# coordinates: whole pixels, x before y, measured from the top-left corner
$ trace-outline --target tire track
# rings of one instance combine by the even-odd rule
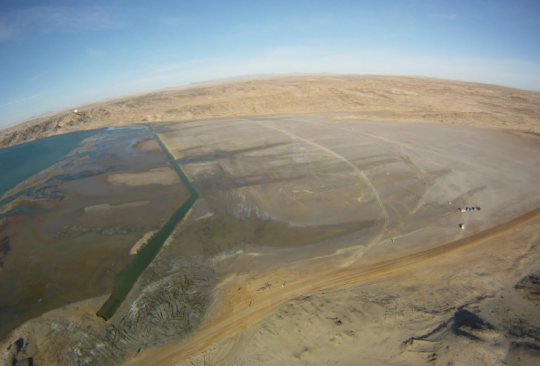
[[[399,146],[399,153],[401,156],[404,163],[410,166],[412,171],[417,170],[423,174],[422,179],[425,185],[425,172],[414,164],[410,158],[402,153],[404,149],[422,151],[426,153],[430,153],[428,149],[416,146],[414,148],[403,143],[394,140],[360,131],[357,130],[353,133],[384,141]],[[334,124],[313,122],[316,124],[340,130],[350,133],[349,129]],[[455,237],[455,240],[461,239],[465,234],[461,229]],[[390,153],[395,153],[393,150],[389,149],[381,144],[377,145]],[[421,206],[420,200],[415,208],[410,214],[414,214]],[[464,219],[464,224],[468,226],[469,213],[467,212]],[[460,173],[453,171],[463,184],[464,180]],[[471,196],[467,194],[466,200],[468,200],[470,205]],[[423,197],[428,190],[424,189]]]
[[[189,339],[183,342],[170,344],[144,352],[138,357],[128,361],[126,365],[171,365],[191,355],[198,353],[221,338],[235,333],[250,325],[268,312],[294,298],[345,285],[390,274],[419,264],[472,246],[511,230],[532,220],[540,217],[540,207],[534,210],[507,222],[465,238],[448,243],[437,247],[356,268],[339,269],[334,271],[324,271],[289,284],[284,288],[274,288],[236,303],[233,312],[224,317],[212,320],[202,327]]]
[[[364,172],[346,158],[331,150],[308,139],[304,138],[285,130],[283,130],[277,127],[268,125],[267,123],[253,121],[252,123],[255,123],[261,126],[275,130],[288,136],[293,139],[300,140],[317,148],[326,152],[327,153],[344,162],[351,167],[356,174],[366,183],[374,195],[377,201],[383,215],[383,222],[374,238],[370,242],[365,249],[360,252],[350,256],[349,260],[344,263],[342,267],[348,267],[354,263],[364,251],[378,244],[386,230],[390,220],[388,212],[377,190],[371,181]]]

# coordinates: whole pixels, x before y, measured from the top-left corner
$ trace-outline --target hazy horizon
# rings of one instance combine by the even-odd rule
[[[125,95],[213,80],[256,74],[315,73],[422,76],[494,84],[530,90],[540,91],[540,50],[536,35],[540,33],[540,4],[533,1],[458,1],[448,4],[442,1],[413,1],[406,4],[396,0],[378,4],[366,1],[302,1],[262,4],[240,1],[224,4],[215,1],[170,4],[164,1],[112,1],[76,2],[69,0],[46,1],[26,0],[2,5],[0,9],[0,76],[3,81],[0,91],[0,128],[48,112]]]

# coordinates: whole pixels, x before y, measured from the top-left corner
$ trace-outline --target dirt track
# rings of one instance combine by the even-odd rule
[[[514,219],[489,229],[459,240],[430,249],[356,268],[333,271],[320,272],[318,276],[293,282],[282,288],[274,288],[237,303],[233,313],[217,319],[212,319],[198,330],[189,340],[180,343],[167,345],[146,351],[130,361],[125,365],[170,365],[202,350],[219,339],[245,327],[253,322],[269,311],[286,302],[299,296],[306,295],[355,282],[382,276],[414,266],[422,262],[454,252],[479,243],[513,229],[540,216],[540,207]]]
[[[80,108],[78,114],[67,112],[42,118],[3,133],[0,146],[10,146],[52,134],[119,124],[156,123],[156,131],[202,195],[189,220],[141,285],[141,291],[154,284],[160,285],[152,295],[146,320],[127,325],[128,331],[160,321],[120,353],[114,339],[110,351],[124,361],[140,349],[144,349],[127,364],[170,364],[182,359],[186,364],[233,339],[233,351],[216,359],[218,364],[253,364],[253,354],[286,355],[273,364],[283,365],[302,360],[303,346],[317,351],[309,362],[323,364],[319,355],[347,354],[350,360],[369,349],[378,349],[377,360],[388,364],[388,334],[396,348],[414,334],[424,334],[425,318],[447,321],[453,307],[459,307],[500,284],[500,279],[536,273],[520,265],[522,258],[505,267],[501,265],[518,257],[514,248],[534,244],[533,224],[513,231],[516,226],[539,217],[540,147],[537,140],[540,93],[487,85],[418,78],[349,76],[324,76],[223,83],[163,91],[102,102]],[[375,293],[360,306],[357,298],[335,298],[344,310],[340,315],[315,309],[295,318],[286,312],[291,304],[309,301],[301,295],[317,293],[317,297],[351,288],[368,286],[372,281],[382,283],[379,293],[384,298],[414,297],[420,300],[399,305],[410,310],[409,324],[398,332],[386,323],[387,302],[380,300],[381,313],[367,317]],[[179,295],[165,280],[169,270],[178,271],[195,256],[221,280],[212,291],[212,297],[194,319],[191,314],[194,290]],[[44,342],[34,362],[57,365],[62,353],[67,361],[82,360],[79,339],[88,339],[79,311],[74,323],[61,311],[47,318],[67,327]],[[335,348],[336,327],[323,343],[320,329],[311,329],[312,344],[297,336],[319,320],[338,316],[345,320],[339,331],[365,332],[365,338],[356,338],[348,350]],[[259,334],[259,342],[244,342],[276,313],[284,314],[282,332]],[[103,335],[103,324],[93,321],[95,310],[89,309],[83,319],[95,326],[95,334]],[[164,315],[151,309],[168,308],[177,299],[187,300]],[[98,354],[102,340],[85,344],[89,354]],[[94,359],[95,364],[117,364],[109,355]],[[160,330],[167,328],[170,343],[154,349],[149,348],[165,342]],[[517,253],[540,264],[536,251]],[[459,266],[440,271],[440,262],[459,262]],[[458,213],[456,207],[482,207],[481,211]],[[37,320],[24,329],[49,329]],[[526,239],[506,242],[508,237],[528,232]],[[360,313],[355,329],[345,323]],[[484,352],[490,348],[483,344],[470,353]],[[389,332],[372,337],[380,325]],[[513,319],[526,324],[527,317],[516,314]],[[507,306],[496,317],[507,320]],[[500,353],[511,352],[509,339]],[[489,296],[502,298],[502,292],[493,290]],[[273,336],[280,338],[273,346],[266,346]],[[44,339],[31,335],[32,343],[38,344]],[[415,271],[423,273],[409,280],[408,274]],[[490,255],[499,255],[488,269]],[[50,348],[61,338],[63,347]],[[135,150],[150,140],[136,142]],[[373,322],[371,328],[366,319],[385,319]],[[467,230],[459,230],[458,223],[466,224]],[[537,319],[535,308],[527,314]],[[398,287],[394,278],[404,278]],[[416,359],[403,364],[421,364]],[[264,114],[268,117],[239,117]],[[171,318],[186,325],[180,328]],[[394,310],[395,324],[400,315]],[[518,278],[507,287],[512,290]],[[476,286],[483,281],[490,286]]]

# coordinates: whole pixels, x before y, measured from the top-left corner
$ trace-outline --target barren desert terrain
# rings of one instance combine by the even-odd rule
[[[540,359],[540,124],[540,93],[487,85],[423,78],[354,76],[310,76],[214,83],[121,98],[79,108],[78,114],[68,113],[31,122],[7,133],[2,141],[5,147],[53,134],[112,125],[132,127],[129,143],[109,143],[119,168],[110,168],[90,178],[59,184],[58,191],[67,195],[50,211],[59,217],[76,206],[77,217],[66,235],[78,235],[89,227],[106,227],[106,219],[120,226],[137,217],[114,250],[124,266],[165,222],[173,210],[185,202],[191,189],[174,170],[180,169],[198,194],[194,203],[109,320],[96,315],[108,298],[112,286],[109,273],[99,290],[50,303],[63,305],[36,311],[4,338],[0,360],[8,365],[31,361],[35,365],[358,365],[537,365]],[[16,241],[27,216],[5,217],[6,229]],[[0,276],[15,276],[21,265],[8,253]],[[47,182],[42,176],[12,189],[10,195]],[[50,230],[45,215],[32,235],[48,238]],[[99,194],[100,201],[91,205],[85,194]],[[91,156],[82,163],[99,166],[100,161]],[[141,216],[153,222],[142,229]],[[144,168],[137,169],[137,158],[145,162]],[[8,213],[16,203],[9,201],[5,206]],[[112,250],[113,242],[103,244],[104,250]],[[129,195],[118,196],[122,189],[129,189]]]
[[[185,121],[197,119],[225,118],[229,117],[302,113],[354,112],[359,115],[375,120],[426,122],[467,125],[477,127],[526,131],[540,133],[537,122],[540,115],[540,93],[493,85],[417,77],[358,75],[309,75],[247,80],[226,80],[168,89],[107,100],[52,113],[0,130],[0,147],[11,146],[40,138],[73,131],[91,129],[112,125],[121,125],[146,122]]]

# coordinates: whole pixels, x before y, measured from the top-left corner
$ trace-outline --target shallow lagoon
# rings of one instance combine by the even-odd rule
[[[146,232],[159,229],[190,196],[179,179],[176,184],[112,184],[109,177],[116,174],[142,174],[156,168],[173,170],[168,166],[166,158],[157,144],[154,148],[139,148],[138,145],[152,143],[153,136],[145,126],[88,131],[52,137],[7,149],[1,150],[3,169],[8,173],[2,187],[3,199],[0,203],[0,239],[8,250],[2,259],[0,274],[0,338],[25,321],[53,309],[78,301],[110,293],[116,276],[133,258],[128,251]]]
[[[58,162],[68,154],[79,146],[82,141],[100,132],[102,130],[92,130],[90,131],[82,131],[59,135],[7,148],[0,149],[0,172],[2,172],[2,178],[0,181],[0,197],[20,183]]]
[[[156,256],[164,243],[171,234],[176,226],[184,217],[196,201],[198,197],[198,193],[192,185],[173,157],[153,130],[151,125],[145,124],[152,132],[162,150],[165,154],[170,164],[174,168],[182,182],[188,190],[191,196],[170,218],[165,224],[125,269],[121,271],[115,281],[113,293],[97,314],[107,320],[113,317],[115,313],[122,303],[127,297],[132,288],[139,277]]]

